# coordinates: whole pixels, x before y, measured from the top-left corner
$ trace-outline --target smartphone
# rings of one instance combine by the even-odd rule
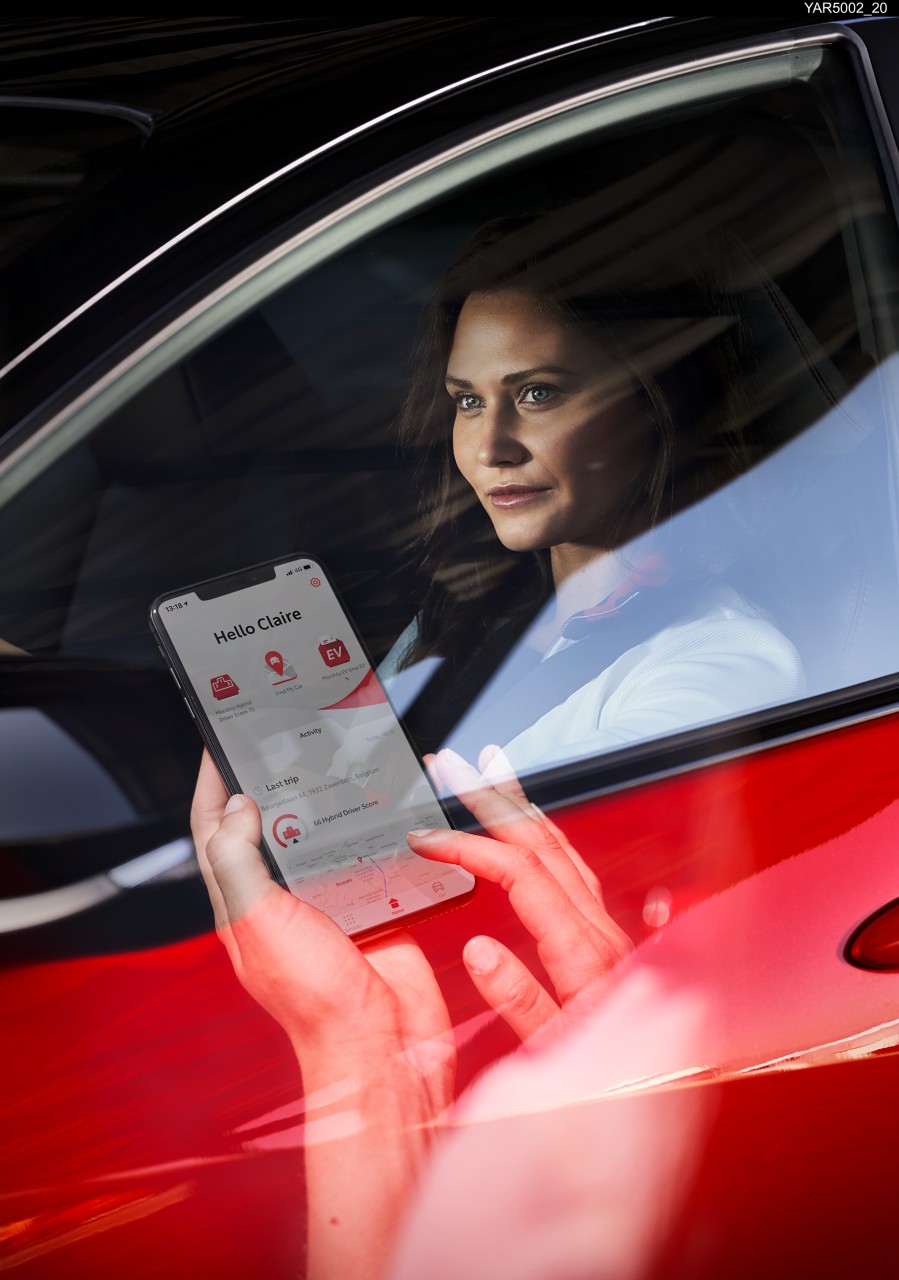
[[[326,913],[349,935],[358,939],[464,902],[474,892],[474,877],[462,868],[433,863],[410,852],[405,837],[410,828],[451,827],[451,822],[391,703],[323,565],[310,556],[292,556],[164,594],[151,605],[150,622],[154,636],[229,790],[253,796],[262,812],[262,852],[275,879],[301,899]]]

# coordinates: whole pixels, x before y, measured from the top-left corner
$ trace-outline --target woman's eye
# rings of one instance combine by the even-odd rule
[[[524,388],[520,397],[520,402],[525,404],[542,405],[549,401],[555,393],[556,389],[547,385],[533,385]]]
[[[462,393],[456,397],[456,402],[459,409],[464,412],[474,411],[483,408],[485,403],[482,397],[478,396],[473,393]]]

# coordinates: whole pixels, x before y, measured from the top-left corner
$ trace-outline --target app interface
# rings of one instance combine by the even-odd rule
[[[276,566],[274,579],[205,601],[191,591],[165,600],[157,610],[244,793],[256,799],[262,814],[264,839],[292,892],[332,917],[346,932],[357,932],[468,892],[474,879],[461,869],[432,863],[413,854],[404,840],[409,829],[449,825],[428,781],[321,567],[306,558]]]

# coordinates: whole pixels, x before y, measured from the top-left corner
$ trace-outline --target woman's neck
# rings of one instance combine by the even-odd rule
[[[568,617],[584,609],[591,608],[606,598],[631,573],[634,562],[630,547],[626,558],[614,552],[568,546],[551,548],[551,563],[555,593],[554,621],[560,627]]]
[[[566,620],[574,614],[594,606],[606,598],[633,570],[633,548],[629,547],[627,555],[623,557],[614,552],[571,546],[551,548],[551,564],[554,587],[554,599],[530,632],[529,641],[532,647],[544,650],[558,634]]]

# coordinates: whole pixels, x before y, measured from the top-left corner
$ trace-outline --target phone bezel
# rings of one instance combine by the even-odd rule
[[[328,583],[343,613],[355,641],[377,677],[377,670],[367,646],[347,609],[334,578],[319,558],[311,553],[296,552],[160,594],[150,605],[149,622],[154,639],[199,732],[230,794],[241,793],[240,783],[229,763],[185,667],[165,627],[160,610],[170,600],[192,592],[202,599],[218,598],[275,578],[278,566],[307,559]],[[355,942],[371,939],[460,907],[472,900],[477,888],[477,879],[467,892],[409,914],[391,918],[378,925],[346,934]],[[425,764],[403,721],[384,689],[385,697],[452,831],[457,829],[443,800],[436,792]],[[260,852],[273,879],[289,892],[284,876],[264,836],[260,844]]]

